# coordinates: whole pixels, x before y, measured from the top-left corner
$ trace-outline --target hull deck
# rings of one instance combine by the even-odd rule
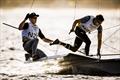
[[[120,75],[120,59],[105,59],[101,60],[103,59],[100,60],[95,58],[92,58],[88,57],[75,54],[69,53],[68,55],[64,57],[64,59],[59,62],[60,66],[61,66],[65,67],[58,73],[63,74],[79,74],[94,75]]]

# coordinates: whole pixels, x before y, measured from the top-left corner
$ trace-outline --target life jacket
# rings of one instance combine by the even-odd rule
[[[29,39],[33,39],[37,38],[39,33],[39,29],[37,25],[36,26],[31,23],[28,23],[28,28],[22,31],[22,37],[25,37]]]
[[[85,22],[81,22],[79,27],[85,31],[86,32],[91,32],[97,29],[100,25],[94,25],[93,23],[93,19],[96,17],[92,16],[88,16],[90,17],[89,20],[88,20]]]

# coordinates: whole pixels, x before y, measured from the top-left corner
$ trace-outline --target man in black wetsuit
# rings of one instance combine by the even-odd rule
[[[60,40],[57,39],[52,43],[50,45],[58,44],[63,46],[68,49],[74,52],[76,52],[79,48],[81,46],[82,42],[85,42],[86,46],[85,44],[85,53],[87,57],[89,54],[89,50],[91,42],[89,38],[86,33],[88,32],[89,33],[95,30],[98,30],[98,37],[97,35],[98,39],[98,42],[97,55],[100,56],[100,52],[102,41],[102,26],[101,25],[104,20],[103,16],[101,15],[97,15],[96,17],[92,16],[86,16],[80,19],[75,20],[72,26],[72,30],[71,28],[70,33],[73,32],[75,32],[76,36],[74,44],[74,46],[71,45],[60,41]]]

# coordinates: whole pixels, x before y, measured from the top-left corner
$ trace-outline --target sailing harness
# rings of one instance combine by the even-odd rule
[[[85,20],[84,20],[80,21],[80,25],[78,26],[76,27],[78,27],[86,32],[90,32],[89,33],[97,29],[99,29],[97,28],[101,25],[94,25],[93,23],[93,19],[96,17],[92,16],[88,16],[86,17],[81,19],[85,19]],[[89,17],[89,19],[87,19],[87,21],[85,21],[86,19],[84,18],[86,18]],[[85,22],[82,22],[83,21]]]

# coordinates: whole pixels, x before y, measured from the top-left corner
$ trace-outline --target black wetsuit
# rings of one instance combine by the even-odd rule
[[[79,27],[76,27],[75,34],[77,35],[74,42],[74,46],[72,46],[69,44],[63,43],[63,46],[64,44],[66,48],[72,50],[74,52],[76,52],[79,48],[81,46],[82,42],[85,42],[86,46],[85,44],[85,54],[88,55],[89,55],[89,50],[91,42],[91,41],[84,30]],[[81,23],[86,23],[90,18],[90,16],[87,16],[85,17],[79,20],[81,20]],[[100,32],[102,31],[102,27],[100,27],[102,26],[98,27],[97,31],[98,29],[98,32]]]

